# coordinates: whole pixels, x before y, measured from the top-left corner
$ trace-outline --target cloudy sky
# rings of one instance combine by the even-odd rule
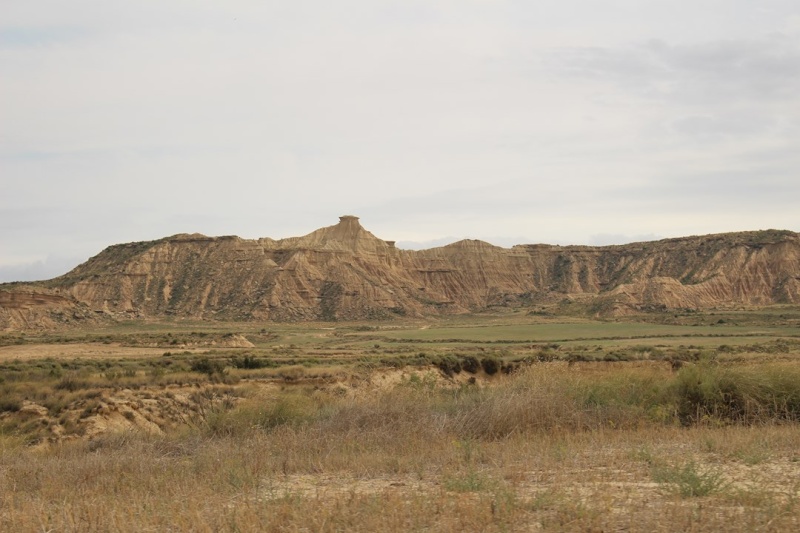
[[[419,247],[470,237],[505,245],[517,243],[604,244],[706,233],[774,228],[800,230],[800,7],[798,0],[453,0],[223,1],[0,0],[0,282],[57,276],[113,243],[153,239],[182,232],[276,238],[300,235],[337,222],[340,214],[357,214],[367,229],[404,247]]]

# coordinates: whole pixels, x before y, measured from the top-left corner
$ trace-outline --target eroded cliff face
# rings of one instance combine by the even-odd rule
[[[51,329],[74,322],[85,323],[93,323],[102,321],[104,317],[94,311],[87,305],[57,291],[48,290],[40,287],[18,284],[5,284],[0,286],[0,331],[13,330]]]
[[[67,309],[79,318],[87,310],[102,317],[159,317],[175,315],[197,318],[280,321],[369,319],[474,312],[497,306],[524,306],[570,299],[584,301],[592,314],[615,314],[677,308],[704,308],[736,304],[759,305],[800,302],[800,236],[788,231],[767,231],[692,237],[608,247],[521,245],[508,249],[471,239],[424,251],[404,251],[364,230],[356,217],[345,216],[336,224],[296,238],[247,240],[236,237],[211,237],[183,234],[155,241],[112,246],[64,276],[35,285],[0,288],[0,328],[21,327]]]

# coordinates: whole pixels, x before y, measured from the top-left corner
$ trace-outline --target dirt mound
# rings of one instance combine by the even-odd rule
[[[255,346],[253,343],[246,339],[243,335],[237,334],[230,334],[224,336],[221,340],[214,343],[217,347],[236,348],[254,348]]]
[[[210,385],[202,389],[188,386],[146,387],[133,390],[129,389],[96,391],[78,398],[72,402],[62,406],[55,412],[42,405],[25,400],[18,410],[4,411],[0,416],[0,423],[28,428],[27,435],[31,442],[43,444],[84,438],[89,439],[101,435],[131,431],[160,434],[171,428],[198,423],[209,412],[222,405],[231,406],[239,400],[229,388]],[[31,431],[34,426],[39,431]]]

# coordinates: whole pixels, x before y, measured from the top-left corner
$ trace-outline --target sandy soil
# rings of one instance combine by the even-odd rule
[[[30,360],[48,358],[56,358],[71,359],[78,358],[95,359],[148,357],[161,356],[165,352],[165,348],[149,347],[128,347],[117,344],[89,343],[68,344],[16,345],[0,347],[0,362],[16,360]]]

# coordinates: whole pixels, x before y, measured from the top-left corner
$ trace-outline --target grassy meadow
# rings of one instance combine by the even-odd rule
[[[107,329],[0,335],[0,531],[790,531],[800,526],[800,308],[779,308],[651,315],[610,322],[522,313],[489,314],[428,322],[277,324],[187,322],[123,323]]]

